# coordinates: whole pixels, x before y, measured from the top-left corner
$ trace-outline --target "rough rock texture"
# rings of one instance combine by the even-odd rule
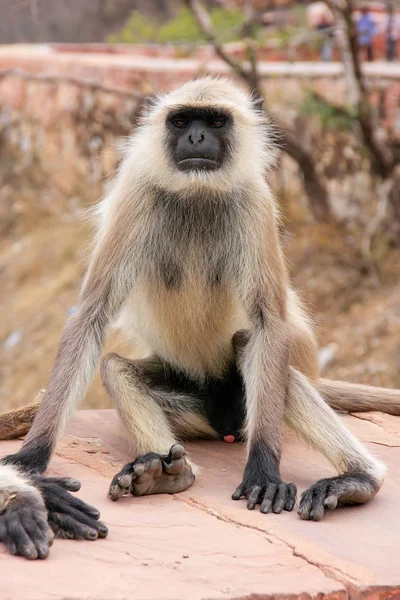
[[[31,562],[10,556],[0,547],[1,600],[42,600],[47,599],[84,600],[185,600],[289,598],[300,595],[301,599],[400,598],[400,524],[397,494],[400,488],[400,420],[377,413],[345,417],[346,422],[356,435],[370,446],[389,465],[389,475],[381,492],[370,505],[336,510],[319,523],[302,522],[295,512],[278,515],[264,515],[246,510],[244,502],[233,502],[229,496],[239,481],[244,462],[242,445],[210,442],[188,444],[187,448],[201,470],[193,487],[180,495],[127,498],[113,504],[106,496],[109,480],[121,464],[132,456],[113,410],[81,411],[76,417],[51,466],[51,474],[77,476],[82,482],[81,497],[99,508],[110,529],[109,538],[94,543],[56,540],[48,560]],[[326,461],[287,432],[282,465],[283,478],[287,481],[295,481],[301,490],[331,471]],[[16,450],[20,441],[0,443],[0,455]]]

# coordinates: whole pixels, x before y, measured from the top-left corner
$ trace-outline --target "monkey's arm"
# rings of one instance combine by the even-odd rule
[[[46,508],[50,525],[60,537],[95,539],[107,535],[107,528],[97,520],[99,512],[68,493],[79,489],[79,483],[68,478],[64,480],[45,479],[40,475],[45,471],[58,439],[63,432],[71,413],[84,394],[99,360],[106,327],[110,319],[117,313],[130,290],[134,279],[134,266],[131,258],[134,251],[134,241],[126,236],[123,240],[118,231],[110,230],[94,254],[80,297],[77,310],[69,320],[63,333],[58,353],[47,388],[31,429],[20,451],[0,461],[0,540],[6,543],[11,552],[22,554],[30,559],[48,555],[49,541]]]
[[[279,469],[285,399],[289,368],[289,333],[286,320],[286,271],[273,223],[272,211],[261,220],[268,227],[268,231],[258,232],[259,246],[252,249],[252,264],[248,263],[238,283],[247,312],[252,324],[249,340],[242,353],[240,364],[245,384],[246,400],[246,425],[248,456],[242,482],[232,496],[236,501],[244,495],[247,499],[247,508],[252,509],[261,502],[261,512],[292,510],[295,502],[296,488],[293,484],[287,485],[281,481]]]

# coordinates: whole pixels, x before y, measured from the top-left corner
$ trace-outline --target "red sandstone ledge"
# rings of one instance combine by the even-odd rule
[[[83,486],[78,496],[99,508],[110,530],[108,539],[93,542],[56,540],[48,560],[31,562],[11,556],[0,546],[1,600],[43,600],[48,599],[83,600],[209,600],[222,598],[256,600],[293,597],[344,600],[348,598],[400,599],[400,520],[398,508],[398,495],[400,491],[400,419],[375,413],[344,418],[347,424],[389,466],[389,475],[381,492],[369,505],[338,510],[331,513],[320,523],[302,522],[295,512],[278,515],[263,515],[256,511],[247,511],[244,502],[232,502],[229,497],[240,479],[244,463],[243,446],[212,442],[187,444],[187,448],[201,470],[193,487],[182,494],[123,499],[117,503],[107,500],[107,489],[111,477],[130,456],[114,410],[81,411],[75,419],[51,466],[52,475],[80,477]],[[287,432],[281,471],[286,481],[295,481],[302,491],[317,479],[333,472],[326,461]],[[16,450],[21,442],[0,442],[0,456]]]

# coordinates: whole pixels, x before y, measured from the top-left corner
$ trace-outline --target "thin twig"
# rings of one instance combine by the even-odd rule
[[[216,53],[238,76],[247,81],[249,74],[239,61],[236,60],[227,53],[225,51],[223,47],[215,35],[209,14],[204,8],[198,0],[186,0],[186,3],[191,10],[197,22],[207,41],[211,43]]]
[[[391,176],[396,163],[395,158],[389,146],[381,142],[376,136],[374,120],[368,96],[368,88],[362,71],[359,53],[358,36],[353,17],[354,8],[353,0],[326,0],[326,4],[331,8],[342,28],[343,37],[341,45],[342,56],[349,87],[349,96],[352,100],[356,118],[359,124],[364,141],[371,158],[371,167],[375,173],[384,179]]]
[[[22,71],[22,69],[14,68],[0,70],[0,80],[7,77],[14,77],[28,81],[50,84],[60,84],[65,83],[74,85],[81,88],[89,89],[93,91],[100,91],[108,94],[112,94],[127,99],[141,100],[144,96],[142,92],[128,91],[120,88],[105,86],[93,80],[86,80],[75,77],[61,75],[57,74],[45,75],[36,75]]]

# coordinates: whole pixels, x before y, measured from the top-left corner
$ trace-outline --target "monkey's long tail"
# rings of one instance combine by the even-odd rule
[[[400,390],[369,386],[325,379],[321,378],[314,385],[327,403],[336,410],[348,412],[356,412],[379,411],[389,414],[396,415],[400,415]]]
[[[37,395],[31,403],[23,407],[6,412],[0,413],[0,440],[4,440],[16,438],[27,434],[30,429],[37,411],[41,402],[43,396],[44,390]]]

